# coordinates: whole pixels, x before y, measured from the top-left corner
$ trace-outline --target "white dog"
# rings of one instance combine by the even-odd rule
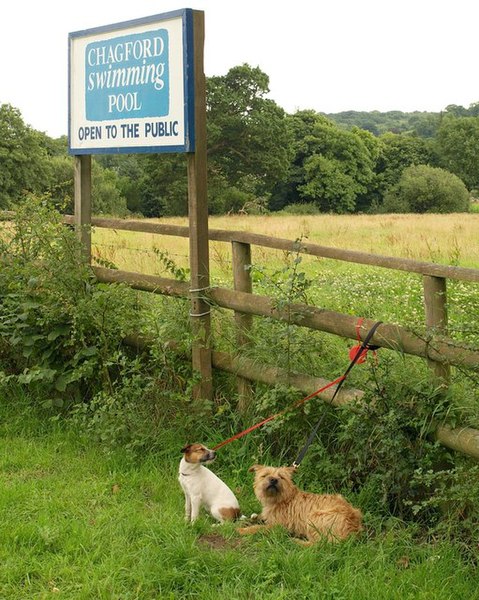
[[[211,471],[203,465],[212,462],[216,457],[216,453],[200,444],[196,443],[185,446],[181,451],[184,455],[180,462],[178,479],[185,495],[185,521],[190,522],[196,521],[202,504],[215,519],[221,523],[227,520],[233,520],[240,515],[239,503],[231,489]]]

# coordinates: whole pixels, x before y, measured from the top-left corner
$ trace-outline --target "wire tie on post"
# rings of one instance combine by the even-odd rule
[[[189,315],[191,317],[200,317],[205,316],[211,313],[211,310],[208,310],[208,311],[201,313],[194,313],[190,312]]]
[[[200,317],[205,316],[211,313],[211,309],[207,311],[202,313],[194,313],[190,312],[189,315],[191,317]],[[190,289],[189,292],[192,293],[196,293],[204,291],[211,289],[210,285],[204,287],[196,289]]]

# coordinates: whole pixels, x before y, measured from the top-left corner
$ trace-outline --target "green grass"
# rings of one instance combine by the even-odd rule
[[[313,548],[300,548],[283,530],[241,539],[232,525],[217,526],[205,515],[193,527],[183,522],[183,497],[176,478],[181,440],[166,431],[164,447],[156,454],[134,461],[122,450],[106,453],[65,425],[46,419],[32,410],[26,397],[18,391],[0,401],[0,540],[0,598],[7,600],[51,598],[86,599],[171,599],[198,598],[202,600],[231,599],[407,599],[434,599],[479,598],[477,568],[463,559],[457,548],[445,543],[432,544],[415,540],[413,529],[393,520],[389,523],[379,523],[366,513],[366,531],[361,537],[338,545],[320,544]],[[259,509],[251,489],[251,479],[244,464],[228,472],[223,465],[228,462],[226,446],[214,468],[237,492],[245,514]]]

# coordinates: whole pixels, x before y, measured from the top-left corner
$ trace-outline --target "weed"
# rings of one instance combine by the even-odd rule
[[[293,315],[293,308],[295,303],[308,303],[308,291],[313,281],[300,268],[303,258],[301,254],[303,250],[303,236],[294,241],[293,251],[284,252],[284,263],[282,267],[272,271],[257,265],[250,265],[249,269],[253,280],[263,289],[273,297],[273,305],[277,310],[286,314],[286,325],[281,324],[276,327],[276,340],[282,350],[282,355],[285,359],[284,366],[289,372],[292,368],[292,354],[297,351],[297,342],[298,338],[295,334],[297,327],[291,323]]]
[[[176,279],[180,281],[186,281],[189,275],[189,270],[178,266],[174,260],[172,260],[168,252],[160,249],[154,246],[153,251],[166,271],[172,275]]]

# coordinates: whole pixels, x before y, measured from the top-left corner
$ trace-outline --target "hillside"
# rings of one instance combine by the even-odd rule
[[[437,128],[440,122],[441,113],[416,111],[414,112],[390,111],[386,112],[374,111],[368,112],[351,110],[337,113],[322,113],[339,125],[349,129],[355,126],[369,131],[377,136],[387,132],[400,133],[416,133],[418,136],[426,138],[434,137]]]

